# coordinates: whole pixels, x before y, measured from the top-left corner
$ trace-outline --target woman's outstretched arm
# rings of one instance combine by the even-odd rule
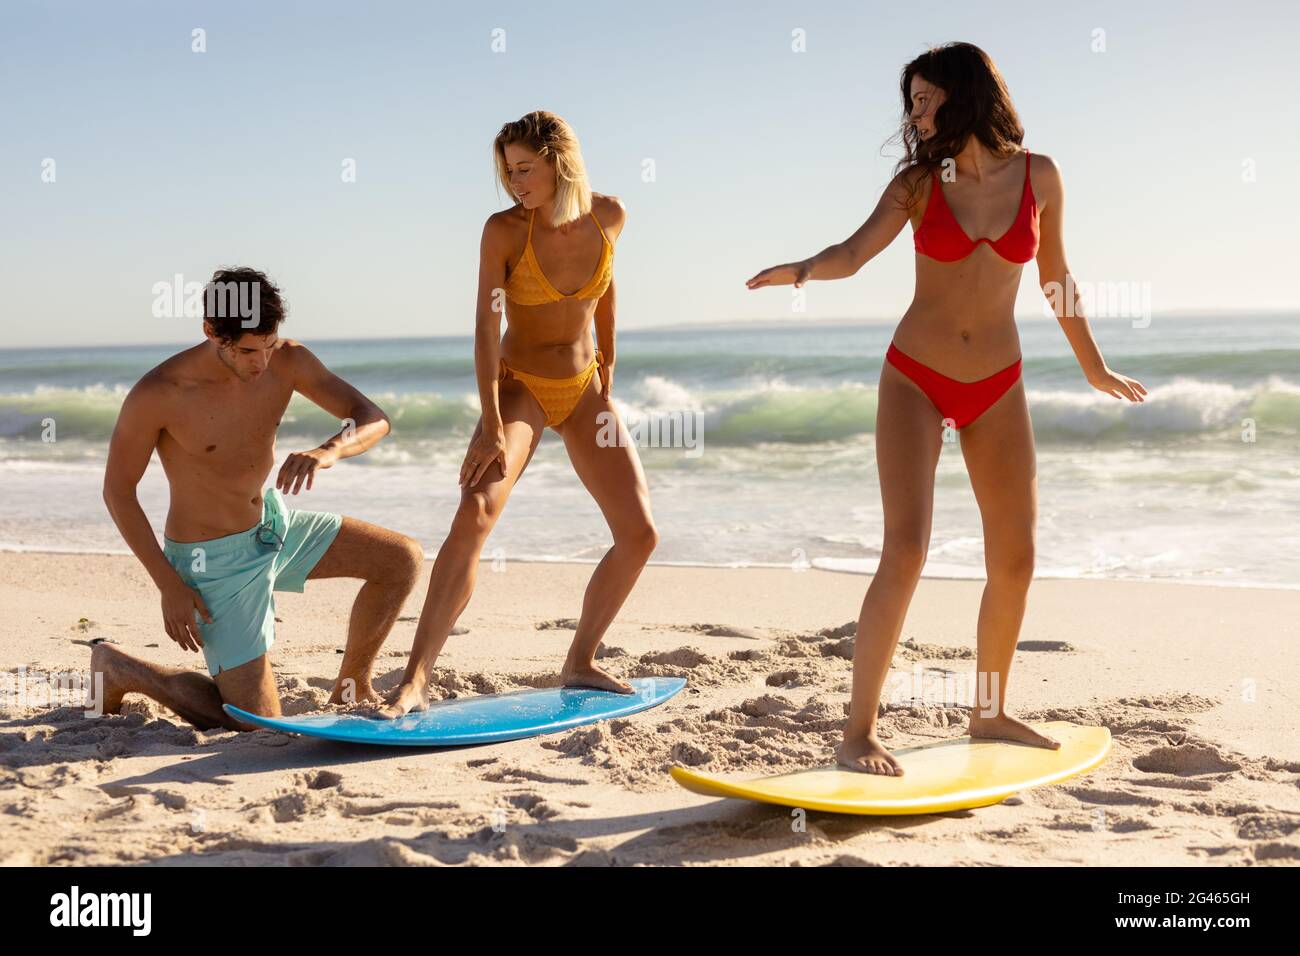
[[[746,284],[751,289],[779,285],[801,286],[810,279],[825,280],[845,278],[853,275],[867,262],[892,243],[909,219],[908,206],[909,196],[906,177],[911,173],[910,168],[898,174],[887,186],[870,216],[848,239],[826,248],[809,259],[767,268],[749,279]]]

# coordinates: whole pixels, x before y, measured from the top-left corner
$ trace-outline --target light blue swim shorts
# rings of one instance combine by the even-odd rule
[[[287,509],[281,492],[273,488],[265,491],[263,521],[245,531],[205,541],[177,542],[164,537],[164,554],[185,582],[200,593],[213,621],[206,623],[195,611],[209,673],[214,676],[264,655],[274,643],[275,618],[274,591],[303,592],[308,575],[334,540],[343,521],[339,514]]]

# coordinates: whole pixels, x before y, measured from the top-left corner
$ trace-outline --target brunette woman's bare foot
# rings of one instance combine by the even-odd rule
[[[901,764],[884,747],[873,733],[870,737],[849,740],[847,737],[836,749],[837,762],[848,769],[860,772],[891,776],[901,776],[905,773]]]
[[[570,687],[587,687],[627,694],[635,693],[635,689],[629,684],[613,676],[593,664],[580,667],[572,667],[566,663],[560,675],[563,686]]]
[[[1006,714],[1001,714],[991,717],[982,717],[973,712],[969,724],[968,733],[971,737],[1001,739],[1009,740],[1055,750],[1060,748],[1060,742],[1039,732],[1030,726]]]

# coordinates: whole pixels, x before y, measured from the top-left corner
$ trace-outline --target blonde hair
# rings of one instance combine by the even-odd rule
[[[592,194],[577,137],[567,122],[556,114],[539,110],[527,114],[518,120],[504,124],[493,141],[493,152],[498,182],[513,199],[504,150],[506,145],[519,143],[534,151],[554,168],[556,183],[552,225],[557,227],[590,213],[592,206]]]

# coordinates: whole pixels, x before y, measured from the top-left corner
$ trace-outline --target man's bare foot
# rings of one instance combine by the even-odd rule
[[[972,737],[1002,739],[1015,741],[1054,750],[1060,749],[1060,743],[1053,738],[1040,733],[1028,725],[1006,714],[1001,714],[991,717],[982,717],[973,712],[969,723],[968,734]]]
[[[630,684],[615,677],[593,664],[580,667],[572,667],[566,663],[560,675],[563,686],[570,687],[587,687],[627,694],[635,693],[635,689]]]
[[[837,763],[848,769],[861,772],[892,776],[904,776],[903,767],[894,756],[887,751],[876,736],[873,734],[865,739],[844,739],[836,750]]]
[[[424,688],[408,683],[403,683],[391,694],[384,706],[378,707],[373,703],[366,706],[363,710],[372,711],[372,715],[381,719],[395,719],[413,711],[421,711],[428,708],[428,700]]]
[[[86,701],[86,707],[100,715],[115,714],[120,710],[125,690],[120,673],[120,653],[109,643],[94,643],[92,647],[91,660],[91,682]]]
[[[357,682],[353,679],[344,679],[337,681],[328,701],[329,705],[350,704],[378,704],[381,700],[380,695],[375,690],[368,679],[363,683]]]

